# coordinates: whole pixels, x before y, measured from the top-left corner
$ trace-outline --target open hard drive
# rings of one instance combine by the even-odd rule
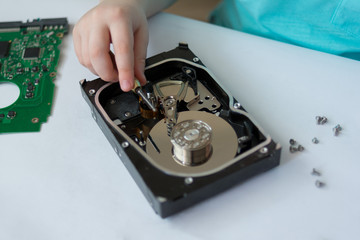
[[[190,51],[187,44],[180,43],[175,49],[147,59],[145,75],[148,81],[146,85],[129,92],[122,92],[117,83],[107,83],[100,79],[90,81],[82,80],[81,84],[83,96],[90,106],[94,118],[156,212],[162,217],[167,217],[225,190],[234,185],[250,177],[279,165],[281,148],[257,125],[238,102],[216,82],[215,78],[196,56]],[[141,91],[139,98],[137,89]]]

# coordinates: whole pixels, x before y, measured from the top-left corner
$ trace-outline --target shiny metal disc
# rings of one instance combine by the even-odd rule
[[[210,113],[199,111],[189,111],[185,112],[180,112],[178,118],[178,124],[184,121],[193,120],[203,122],[211,128],[211,140],[212,152],[207,161],[199,165],[192,166],[181,164],[174,160],[173,151],[173,146],[171,142],[171,138],[167,135],[167,129],[166,124],[163,120],[158,122],[151,130],[149,134],[151,138],[147,137],[146,151],[160,169],[166,172],[188,175],[203,173],[219,168],[231,160],[235,157],[238,145],[236,133],[230,124],[220,117]],[[198,135],[196,131],[192,132],[191,131],[187,133],[187,138],[190,140]]]
[[[174,159],[183,165],[194,166],[202,164],[210,157],[212,150],[211,144],[212,136],[212,130],[210,126],[206,123],[200,120],[186,120],[176,124],[173,128],[171,134],[171,141],[173,148]]]

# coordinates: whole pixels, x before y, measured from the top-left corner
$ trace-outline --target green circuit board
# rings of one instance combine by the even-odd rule
[[[0,23],[0,84],[10,82],[16,85],[20,89],[20,94],[17,100],[12,104],[4,108],[0,108],[0,133],[21,132],[29,132],[40,131],[41,124],[47,121],[48,116],[50,115],[54,92],[54,80],[56,76],[56,68],[59,58],[60,52],[58,47],[61,43],[62,38],[68,31],[68,23],[66,18],[59,18],[55,19],[36,19],[31,22],[8,22]]]

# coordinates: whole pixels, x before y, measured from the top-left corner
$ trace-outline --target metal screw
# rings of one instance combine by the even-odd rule
[[[317,122],[318,125],[322,124],[321,125],[325,124],[328,120],[327,117],[323,116],[316,116],[315,118]]]
[[[241,105],[241,104],[237,102],[237,103],[234,104],[234,108],[236,109],[240,109]]]
[[[259,150],[259,151],[261,154],[265,154],[268,153],[268,148],[264,147]]]
[[[339,135],[340,131],[342,131],[342,127],[338,124],[333,128],[334,135],[337,136]]]
[[[121,146],[124,148],[130,147],[129,146],[130,144],[129,143],[125,141],[126,142],[123,142]]]
[[[298,148],[294,146],[290,146],[289,149],[291,153],[294,153],[298,151]]]
[[[194,57],[193,60],[193,62],[199,62],[199,58],[198,57]]]
[[[296,143],[297,142],[293,139],[290,139],[289,141],[290,145],[295,145]]]
[[[315,186],[318,188],[320,188],[324,186],[325,184],[326,183],[319,181],[321,180],[316,180],[315,182]]]
[[[318,144],[319,142],[319,141],[315,136],[312,140],[312,141],[314,144]]]
[[[325,124],[328,120],[325,116],[323,116],[320,122],[321,125]]]
[[[238,143],[242,143],[246,142],[250,140],[250,137],[248,136],[243,136],[239,138],[238,139]]]
[[[316,169],[314,167],[311,173],[312,175],[317,176],[321,176],[321,173]]]
[[[125,118],[126,116],[127,118],[132,116],[131,112],[125,112],[124,114]]]
[[[185,178],[184,182],[186,182],[184,183],[188,185],[193,183],[193,178],[191,177],[186,177],[188,178]]]
[[[297,150],[301,152],[304,151],[305,148],[301,145],[298,145]]]
[[[97,92],[93,89],[90,89],[89,92],[90,96],[92,96]]]

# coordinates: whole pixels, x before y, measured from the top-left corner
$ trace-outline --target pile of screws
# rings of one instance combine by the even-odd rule
[[[316,116],[315,119],[316,119],[316,123],[319,125],[323,125],[328,122],[328,121],[327,117],[323,116]],[[342,131],[342,127],[338,124],[333,128],[334,136],[338,136],[341,131]],[[314,140],[313,142],[315,143]]]
[[[298,146],[297,143],[294,139],[290,139],[289,141],[290,145],[290,148],[289,149],[291,153],[294,153],[299,151],[300,152],[304,151],[306,149],[301,145],[299,144]]]

